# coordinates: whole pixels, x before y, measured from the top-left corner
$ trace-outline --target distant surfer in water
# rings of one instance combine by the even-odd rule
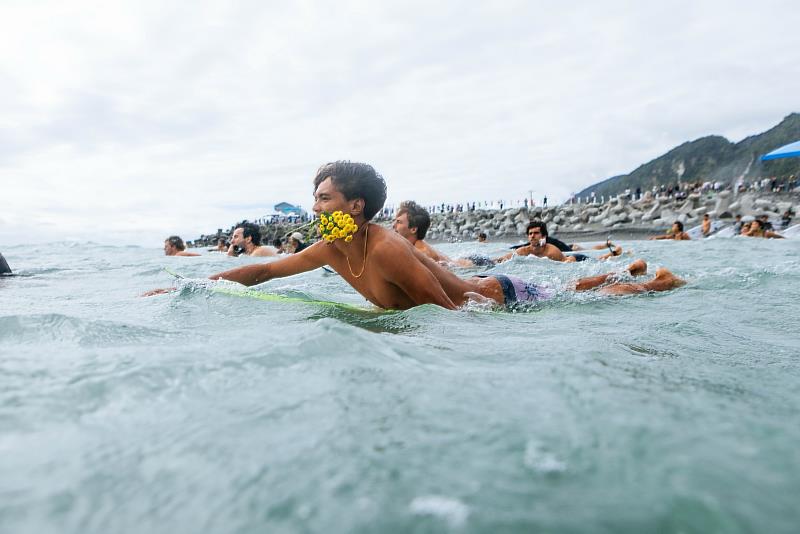
[[[683,224],[679,221],[675,221],[670,230],[666,234],[658,236],[654,236],[649,238],[651,240],[691,240],[691,238],[684,230]]]
[[[413,201],[402,201],[396,213],[392,226],[393,230],[406,239],[419,251],[433,260],[440,263],[450,264],[454,262],[449,257],[438,251],[430,245],[424,240],[431,223],[430,216],[427,210]]]
[[[743,234],[749,237],[776,238],[782,239],[785,237],[773,231],[765,229],[764,225],[762,221],[758,219],[754,219],[750,224],[747,233]]]
[[[167,238],[164,243],[164,253],[168,256],[200,256],[200,254],[192,252],[186,251],[186,247],[183,241],[179,236],[174,235]]]
[[[354,221],[354,233],[347,233],[346,238],[319,241],[301,252],[271,263],[250,265],[211,275],[211,280],[228,280],[251,286],[276,278],[294,275],[328,265],[336,271],[357,291],[376,306],[388,309],[405,309],[424,304],[435,304],[448,309],[456,309],[471,300],[490,300],[499,304],[512,305],[518,302],[533,302],[547,298],[547,290],[515,277],[496,274],[484,277],[460,278],[418,250],[398,233],[369,222],[382,207],[386,198],[386,185],[383,178],[368,164],[339,161],[321,166],[314,179],[314,201],[313,210],[315,214],[342,212]],[[613,273],[582,279],[575,283],[575,290],[600,288],[605,293],[618,295],[674,289],[685,283],[665,269],[660,269],[653,280],[640,284],[615,282]],[[628,269],[632,275],[645,274],[646,264],[638,259]],[[149,295],[170,291],[162,289],[145,293]]]
[[[245,222],[236,226],[231,238],[231,244],[228,251],[228,256],[237,256],[241,254],[258,257],[277,256],[279,252],[271,246],[261,246],[260,227],[253,223]]]
[[[531,255],[542,258],[547,258],[554,261],[567,262],[573,262],[578,261],[576,257],[564,255],[561,249],[554,244],[548,242],[548,233],[546,223],[542,221],[531,221],[526,228],[526,234],[528,238],[529,244],[518,248],[495,261],[499,263],[511,259],[515,256],[526,256]]]

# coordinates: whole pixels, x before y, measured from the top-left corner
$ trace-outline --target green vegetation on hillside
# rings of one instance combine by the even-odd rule
[[[638,186],[644,191],[655,186],[674,185],[680,182],[715,182],[732,183],[741,177],[746,181],[775,176],[781,178],[800,174],[800,157],[760,162],[761,156],[779,147],[800,139],[800,113],[791,113],[775,127],[763,133],[749,137],[738,143],[733,143],[720,136],[707,136],[678,146],[667,153],[637,168],[629,174],[612,177],[587,188],[576,194],[581,198],[590,196],[593,191],[597,197],[611,196],[624,192],[627,188],[634,192]]]

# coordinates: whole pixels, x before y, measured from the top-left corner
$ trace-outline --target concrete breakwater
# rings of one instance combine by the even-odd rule
[[[489,238],[514,239],[524,236],[526,227],[531,220],[540,219],[546,221],[550,233],[569,234],[576,236],[604,236],[610,233],[644,234],[659,233],[668,228],[676,220],[681,221],[687,229],[699,224],[704,214],[708,213],[714,219],[731,222],[736,215],[749,216],[766,215],[776,223],[788,209],[794,215],[800,207],[800,193],[742,193],[736,196],[729,190],[712,193],[692,193],[684,198],[656,197],[647,191],[639,200],[623,194],[604,203],[564,204],[551,207],[516,207],[499,210],[478,209],[459,212],[431,214],[431,225],[427,235],[427,240],[446,242],[473,240],[483,231]],[[310,241],[315,241],[318,236],[314,227],[309,221],[287,222],[260,225],[263,244],[272,244],[274,239],[285,239],[288,234],[298,230]],[[204,235],[194,241],[193,246],[213,246],[220,237],[227,239],[234,228],[225,231],[219,230],[214,234]],[[376,218],[375,222],[389,227],[394,214],[389,214],[388,218]]]
[[[564,204],[552,207],[510,208],[503,210],[479,210],[431,215],[431,223],[427,239],[442,241],[472,240],[482,232],[491,238],[507,238],[523,236],[530,220],[539,219],[547,223],[550,232],[582,234],[606,233],[610,231],[640,233],[644,231],[660,232],[667,228],[675,221],[681,221],[687,229],[700,223],[704,214],[708,213],[712,219],[732,221],[736,215],[749,216],[767,215],[771,220],[778,221],[787,210],[794,214],[800,205],[800,193],[767,194],[741,193],[736,197],[733,192],[725,190],[711,194],[705,193],[693,193],[683,198],[654,197],[650,192],[635,200],[624,194],[602,204]]]

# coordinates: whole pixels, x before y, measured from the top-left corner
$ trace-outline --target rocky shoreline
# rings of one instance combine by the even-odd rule
[[[731,223],[736,215],[749,216],[767,215],[774,223],[778,222],[785,211],[790,210],[794,216],[800,208],[800,192],[766,193],[747,192],[736,194],[728,190],[716,192],[692,193],[682,198],[655,196],[648,192],[638,199],[633,199],[628,195],[621,195],[604,203],[571,203],[548,207],[517,207],[500,210],[479,209],[457,212],[431,214],[431,224],[426,239],[432,242],[454,242],[475,240],[480,232],[486,233],[489,239],[504,241],[515,241],[524,237],[527,224],[532,220],[539,219],[547,223],[549,232],[573,241],[605,240],[611,234],[617,239],[641,239],[666,231],[674,221],[681,221],[687,229],[700,224],[704,214],[708,213],[712,219]],[[271,244],[274,238],[283,238],[299,229],[311,242],[317,239],[312,223],[305,221],[261,225],[262,243]],[[231,233],[219,230],[216,234],[204,235],[194,241],[193,246],[213,246],[219,237],[224,237]],[[391,225],[391,218],[374,220],[386,226]]]
[[[732,222],[736,215],[749,216],[767,215],[771,220],[778,221],[787,209],[794,214],[800,206],[800,193],[742,193],[735,195],[731,190],[712,193],[692,193],[683,198],[654,197],[649,191],[639,199],[633,199],[628,195],[621,195],[605,203],[564,204],[548,208],[510,208],[503,210],[480,210],[432,215],[427,240],[443,242],[473,240],[483,231],[489,238],[508,239],[523,237],[529,220],[538,219],[547,223],[549,232],[579,240],[604,239],[610,232],[619,237],[639,238],[663,232],[675,221],[681,221],[687,229],[700,224],[704,214],[708,213],[712,219]]]

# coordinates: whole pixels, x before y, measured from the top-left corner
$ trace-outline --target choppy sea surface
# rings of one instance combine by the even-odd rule
[[[256,260],[205,253],[201,258],[164,257],[160,248],[116,247],[74,242],[0,249],[18,276],[0,279],[0,531],[11,533],[489,532],[608,533],[798,532],[800,508],[800,240],[719,239],[687,242],[625,242],[632,254],[611,262],[568,264],[522,257],[493,270],[544,282],[556,292],[555,299],[515,313],[497,313],[475,308],[451,312],[430,305],[389,314],[363,313],[300,302],[268,302],[216,293],[199,283],[184,283],[178,292],[140,299],[144,290],[173,285],[165,266],[193,279]],[[566,291],[570,279],[620,269],[634,257],[646,258],[652,271],[664,265],[689,281],[683,288],[664,294],[612,297]],[[307,298],[364,304],[364,300],[338,277],[320,270],[260,285],[258,289]],[[500,244],[441,245],[450,256],[506,250]]]

